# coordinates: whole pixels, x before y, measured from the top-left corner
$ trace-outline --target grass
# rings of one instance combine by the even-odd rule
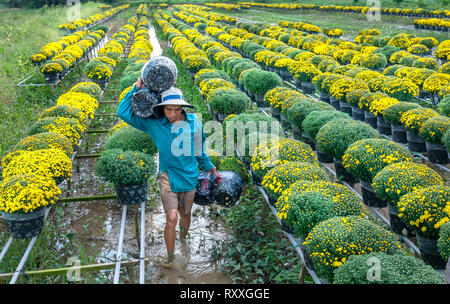
[[[20,9],[8,11],[0,11],[0,57],[0,119],[1,123],[0,128],[0,157],[4,155],[6,151],[24,137],[28,128],[37,118],[41,111],[54,104],[54,100],[51,89],[47,86],[41,87],[17,87],[16,85],[28,75],[34,74],[33,80],[43,81],[38,68],[33,66],[29,60],[29,56],[38,50],[47,43],[59,40],[63,36],[57,25],[67,21],[67,12],[65,8],[59,7],[37,9]],[[101,11],[98,7],[103,3],[89,2],[81,6],[81,16],[86,17]],[[76,71],[65,79],[68,85],[80,76]],[[55,96],[59,96],[64,90],[59,84],[55,89]]]

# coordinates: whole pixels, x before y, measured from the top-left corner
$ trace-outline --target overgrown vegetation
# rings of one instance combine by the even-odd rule
[[[221,261],[221,270],[229,274],[234,283],[281,283],[286,284],[299,283],[299,277],[301,260],[289,241],[282,233],[280,226],[264,201],[261,195],[253,184],[241,195],[240,203],[232,208],[220,210],[232,237],[218,244],[213,253],[213,258]],[[312,279],[305,275],[305,283],[312,283]]]

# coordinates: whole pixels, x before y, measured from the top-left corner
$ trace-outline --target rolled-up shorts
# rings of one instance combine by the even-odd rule
[[[186,192],[180,192],[176,193],[172,192],[167,171],[166,173],[161,174],[158,179],[161,199],[163,206],[165,212],[172,209],[178,209],[180,213],[185,214],[189,214],[192,208],[196,189]]]

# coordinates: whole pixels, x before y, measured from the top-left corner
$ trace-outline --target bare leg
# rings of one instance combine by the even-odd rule
[[[180,212],[180,239],[185,239],[187,235],[190,226],[191,220],[191,213],[189,212],[188,214],[184,214]]]
[[[174,258],[174,252],[176,233],[176,226],[178,219],[178,210],[174,209],[173,209],[166,211],[166,224],[164,232],[164,236],[168,255],[168,259],[170,263]]]

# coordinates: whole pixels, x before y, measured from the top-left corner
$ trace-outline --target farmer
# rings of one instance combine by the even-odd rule
[[[203,144],[206,138],[202,125],[195,114],[186,113],[182,107],[194,107],[184,100],[183,93],[177,88],[173,87],[161,93],[161,102],[153,107],[153,113],[159,113],[158,118],[140,118],[133,113],[131,106],[131,101],[134,93],[146,86],[139,77],[133,88],[124,96],[119,105],[117,112],[118,116],[130,125],[149,134],[159,150],[159,166],[158,179],[161,198],[166,217],[166,223],[164,233],[164,237],[168,255],[167,259],[161,261],[162,267],[173,267],[175,258],[174,251],[178,213],[180,217],[180,240],[185,241],[191,221],[191,210],[194,198],[198,175],[198,163],[203,170],[216,174],[216,169],[203,149]]]

